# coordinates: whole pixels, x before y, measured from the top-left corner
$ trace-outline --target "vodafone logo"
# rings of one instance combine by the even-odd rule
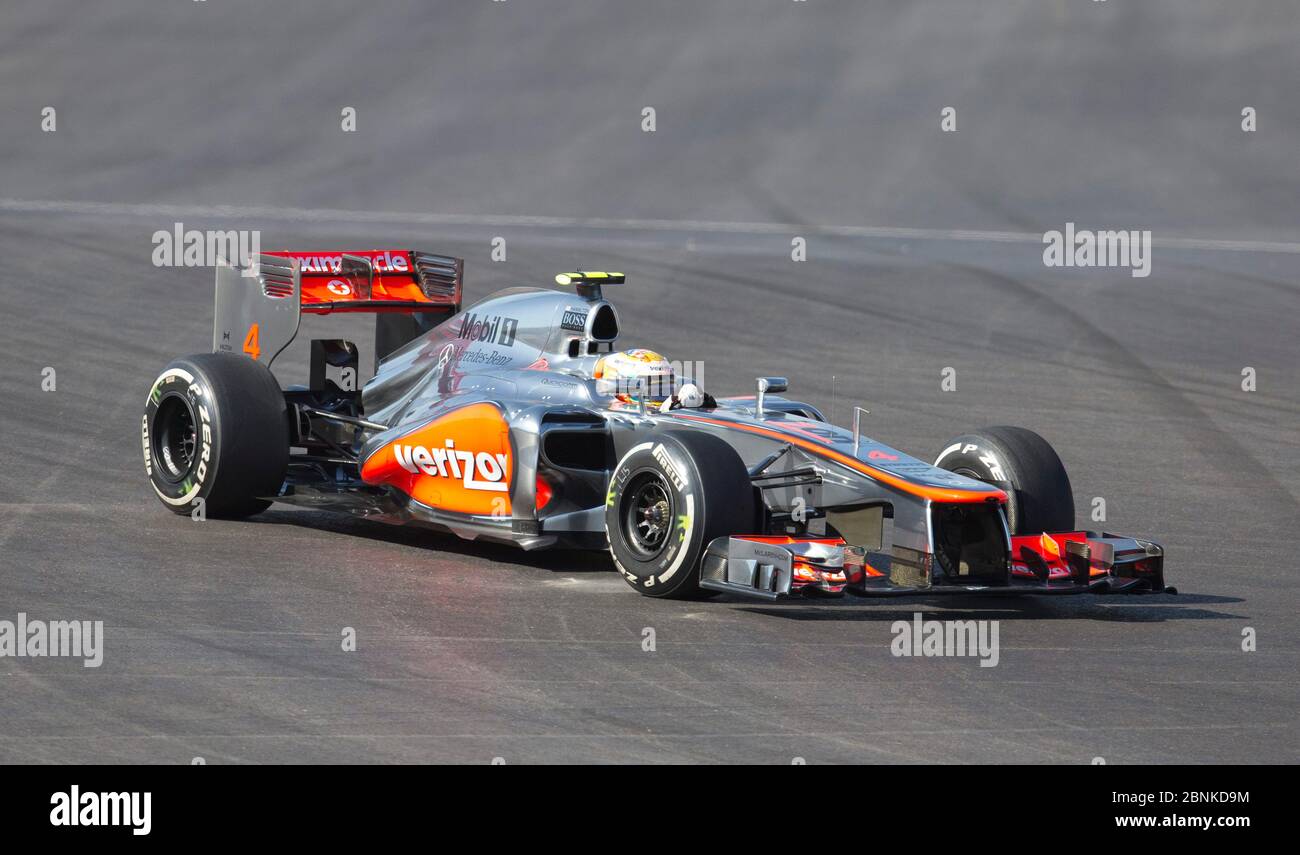
[[[868,454],[868,458],[872,460],[882,460],[897,461],[899,456],[876,449],[872,449]]]
[[[394,446],[394,456],[398,464],[409,473],[457,479],[466,489],[488,491],[505,492],[509,489],[504,477],[508,470],[509,456],[503,453],[494,454],[456,449],[454,440],[447,439],[444,448],[398,444]]]

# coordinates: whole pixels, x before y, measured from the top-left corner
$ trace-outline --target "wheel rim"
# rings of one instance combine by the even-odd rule
[[[184,397],[172,394],[166,397],[160,403],[154,420],[153,435],[154,457],[165,480],[172,482],[178,482],[188,475],[195,463],[197,446],[197,434],[192,407]]]
[[[665,479],[658,472],[646,472],[636,477],[624,495],[624,507],[622,517],[622,526],[625,539],[635,552],[644,557],[652,557],[660,552],[667,543],[674,516],[674,504],[672,494]]]

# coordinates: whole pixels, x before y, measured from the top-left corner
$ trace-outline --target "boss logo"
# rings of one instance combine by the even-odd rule
[[[563,313],[560,326],[563,329],[581,332],[585,330],[588,314],[585,312],[570,310],[565,310]]]

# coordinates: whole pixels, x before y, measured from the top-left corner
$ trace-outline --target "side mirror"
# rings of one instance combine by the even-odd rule
[[[788,387],[788,380],[784,377],[760,377],[756,379],[757,388],[755,412],[756,418],[763,418],[764,399],[767,392],[778,393],[786,391]]]

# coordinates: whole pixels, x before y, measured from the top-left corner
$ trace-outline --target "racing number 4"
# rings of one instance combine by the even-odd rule
[[[259,324],[253,323],[250,327],[243,343],[243,352],[255,360],[259,359],[260,355],[259,334]]]

